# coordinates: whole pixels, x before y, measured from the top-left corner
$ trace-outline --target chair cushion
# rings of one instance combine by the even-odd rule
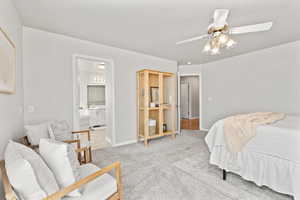
[[[33,145],[38,145],[40,140],[40,139],[45,138],[50,138],[49,133],[49,128],[50,122],[45,122],[47,123],[43,123],[34,125],[25,125],[25,131],[30,143]]]
[[[79,163],[77,159],[77,155],[75,152],[75,150],[71,144],[61,142],[50,139],[41,139],[40,141],[39,150],[41,155],[50,168],[54,174],[59,185],[62,188],[66,187],[80,180]],[[68,196],[81,196],[80,188],[68,194]]]
[[[102,174],[104,175],[97,177],[94,181],[90,182],[83,186],[83,190],[82,195],[81,197],[66,197],[61,200],[104,200],[106,199],[116,192],[117,192],[117,184],[115,180],[111,175],[107,174]],[[100,168],[91,163],[80,166],[80,174],[82,178],[92,174],[100,170]]]
[[[8,176],[10,182],[18,194],[25,200],[30,199],[41,199],[59,190],[58,185],[53,174],[41,157],[37,153],[31,149],[21,144],[11,141],[10,140],[5,150],[5,163]]]
[[[71,133],[70,128],[67,122],[68,121],[62,120],[64,121],[55,121],[51,123],[50,128],[50,137],[55,140],[60,141],[72,140],[73,138],[72,134]]]

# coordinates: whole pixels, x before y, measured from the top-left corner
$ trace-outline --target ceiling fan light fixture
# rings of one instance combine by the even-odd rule
[[[214,47],[216,48],[211,49],[211,55],[215,55],[220,54],[220,49],[218,47]]]
[[[203,50],[203,52],[209,52],[211,49],[211,45],[209,40],[204,47]]]
[[[228,49],[231,48],[236,45],[236,41],[232,40],[234,39],[229,39],[226,44],[226,46]]]
[[[228,43],[229,37],[227,34],[220,34],[218,38],[219,41],[222,45],[226,45],[227,41]]]
[[[208,41],[203,48],[202,52],[206,53],[210,53],[210,55],[214,55],[219,54],[221,50],[225,48],[229,49],[234,47],[238,43],[231,39],[232,35],[248,33],[266,31],[270,30],[273,24],[272,21],[263,23],[256,24],[237,27],[231,27],[227,21],[229,10],[227,9],[215,9],[213,17],[213,21],[208,27],[207,33],[203,35],[197,36],[177,42],[175,43],[178,45],[196,41],[201,39],[208,38]]]

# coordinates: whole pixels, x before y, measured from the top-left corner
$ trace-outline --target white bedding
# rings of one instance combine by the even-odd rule
[[[223,131],[223,120],[216,122],[212,127],[206,136],[205,140],[211,153],[210,158],[210,163],[218,166],[223,169],[239,174],[245,179],[253,181],[258,185],[265,185],[279,192],[292,195],[294,196],[296,200],[300,200],[300,115],[287,115],[284,119],[273,124],[260,126],[257,127],[257,134],[244,148],[242,152],[234,154],[228,151]]]

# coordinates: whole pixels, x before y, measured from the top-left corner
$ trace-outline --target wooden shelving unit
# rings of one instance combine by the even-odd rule
[[[137,101],[138,113],[137,117],[138,131],[138,139],[144,141],[145,146],[147,146],[150,139],[158,138],[165,136],[171,136],[175,139],[176,129],[176,103],[177,99],[176,94],[176,75],[172,73],[167,72],[163,72],[145,69],[137,72]],[[155,133],[151,132],[149,125],[149,120],[156,120]],[[152,94],[151,90],[155,89],[156,95]],[[164,132],[164,124],[165,124],[167,128]],[[151,106],[151,104],[155,103],[155,107]]]

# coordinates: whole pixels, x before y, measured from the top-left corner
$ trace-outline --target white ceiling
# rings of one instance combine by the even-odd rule
[[[300,39],[300,28],[299,24],[300,20],[300,0],[221,0],[172,0],[14,0],[16,6],[19,12],[25,26],[31,27],[62,34],[121,48],[178,61],[179,63],[183,64],[190,61],[194,64],[208,62],[219,59],[265,48]],[[238,44],[234,49],[222,51],[221,55],[213,56],[206,55],[201,53],[205,40],[179,46],[175,46],[175,42],[194,36],[205,33],[212,16],[213,12],[217,8],[227,8],[231,10],[228,21],[231,26],[235,26],[251,24],[268,21],[274,21],[272,31],[234,36]]]

